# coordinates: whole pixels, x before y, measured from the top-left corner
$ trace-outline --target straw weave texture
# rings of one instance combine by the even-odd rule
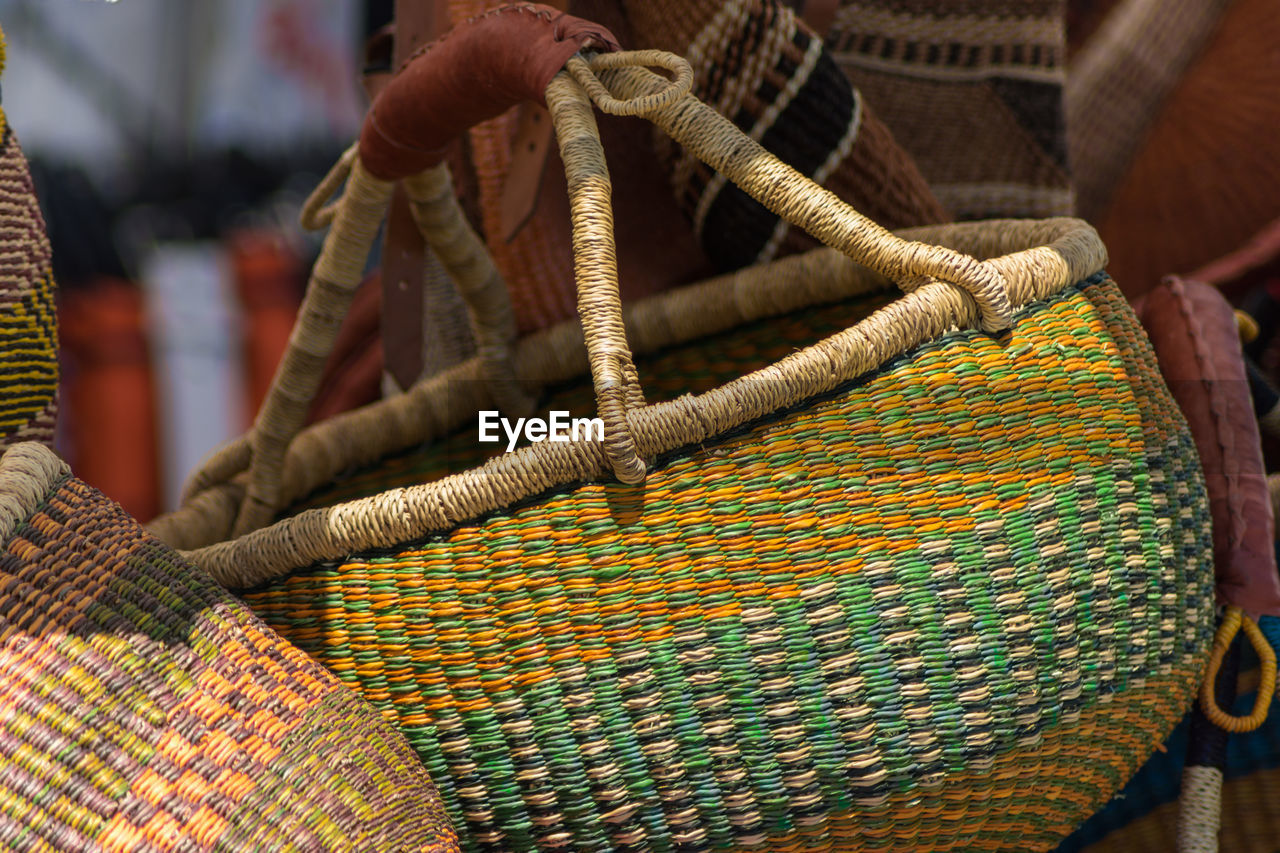
[[[305,568],[245,599],[268,623],[315,656],[397,723],[433,775],[466,847],[508,849],[1049,849],[1107,800],[1183,716],[1196,687],[1213,620],[1209,520],[1196,455],[1180,415],[1161,382],[1151,350],[1113,282],[1098,276],[1021,310],[1007,337],[956,331],[811,404],[660,459],[643,487],[581,483],[404,547]],[[716,336],[638,364],[640,370],[706,363],[694,387],[772,356],[767,329],[759,326]],[[837,306],[793,314],[815,337],[840,319]]]
[[[842,0],[826,42],[829,52],[917,164],[941,203],[959,220],[1004,216],[1052,216],[1072,213],[1074,202],[1068,162],[1063,92],[1066,79],[1065,1],[1061,0],[965,0],[927,4],[912,0]]]
[[[638,45],[663,49],[688,58],[694,70],[694,93],[775,155],[832,191],[879,224],[889,228],[940,222],[949,218],[912,161],[843,74],[821,42],[782,0],[678,0],[628,0],[624,5]],[[812,246],[811,240],[660,133],[655,138],[669,168],[672,187],[711,260],[722,269],[733,269]]]
[[[198,569],[141,530],[122,509],[80,481],[48,450],[30,442],[11,448],[0,461],[0,817],[0,846],[15,850],[307,849],[454,850],[457,844],[429,779],[403,740],[373,710],[298,649],[283,640]]]
[[[0,377],[6,392],[0,400],[0,450],[13,443],[24,441],[52,442],[57,409],[58,363],[58,341],[50,247],[26,161],[4,113],[0,107]],[[0,57],[3,53],[3,38],[0,34]]]
[[[1059,853],[1160,853],[1175,849],[1178,823],[1180,778],[1185,767],[1189,725],[1185,720],[1107,807],[1089,819],[1059,848]],[[1255,732],[1236,734],[1227,739],[1225,777],[1222,785],[1220,850],[1236,853],[1271,853],[1280,837],[1280,802],[1275,795],[1280,789],[1280,716],[1273,712],[1262,726]],[[1252,707],[1257,691],[1243,689],[1231,712],[1245,715]]]

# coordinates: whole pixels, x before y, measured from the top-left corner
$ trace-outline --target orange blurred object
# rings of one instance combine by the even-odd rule
[[[58,303],[63,353],[68,365],[62,385],[75,474],[119,503],[139,521],[149,520],[159,512],[159,467],[155,385],[145,327],[143,296],[139,287],[119,279],[102,279],[87,287],[64,290]]]

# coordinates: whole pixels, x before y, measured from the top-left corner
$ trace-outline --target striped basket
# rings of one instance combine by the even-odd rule
[[[5,381],[5,392],[0,398],[0,449],[25,440],[52,444],[58,399],[58,340],[50,246],[27,164],[4,110],[0,106],[0,375]],[[0,32],[0,72],[5,64],[4,38]]]
[[[602,53],[571,56],[544,89],[569,173],[582,319],[510,345],[494,329],[489,352],[395,398],[299,432],[310,380],[287,365],[252,432],[215,455],[190,481],[186,505],[152,527],[224,582],[244,589],[247,603],[397,722],[436,781],[466,849],[626,850],[1049,849],[1110,798],[1186,712],[1202,672],[1214,617],[1208,505],[1194,447],[1129,306],[1102,269],[1106,255],[1093,230],[1076,220],[990,222],[889,234],[780,163],[683,90],[688,76],[674,57]],[[621,312],[612,278],[607,178],[587,96],[604,109],[643,114],[751,195],[834,246],[655,297]],[[374,143],[347,158],[348,181],[326,247],[359,255],[321,256],[304,309],[293,366],[323,363],[325,323],[343,304],[323,299],[353,288],[392,185]],[[494,451],[476,444],[476,412],[503,407],[517,365],[522,382],[543,387],[539,410],[598,411],[605,438],[537,442],[452,474]],[[422,224],[476,307],[490,267],[466,225],[438,226],[453,197],[432,166],[404,177]],[[428,443],[384,468],[449,475],[331,506],[324,503],[377,481],[377,472],[312,496],[323,505],[270,523],[291,504],[356,466],[374,465]],[[428,50],[401,77],[421,81],[453,44]],[[633,66],[640,61],[666,66],[673,82]],[[891,299],[887,274],[909,293]],[[431,150],[424,139],[394,149]]]
[[[1187,761],[1190,719],[1182,721],[1163,745],[1107,806],[1087,821],[1058,848],[1057,853],[1159,853],[1175,849],[1179,819],[1179,786]],[[1220,849],[1232,853],[1272,853],[1280,835],[1280,715],[1273,711],[1256,731],[1233,735],[1227,740],[1222,770]],[[1231,712],[1242,717],[1256,706],[1258,668],[1244,665],[1240,693]],[[1280,620],[1266,615],[1258,621],[1273,646],[1280,646]]]

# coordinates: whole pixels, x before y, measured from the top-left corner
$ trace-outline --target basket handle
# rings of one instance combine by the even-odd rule
[[[604,113],[641,116],[659,127],[693,155],[724,176],[776,214],[859,263],[888,277],[908,293],[931,281],[957,285],[972,297],[980,310],[981,329],[995,333],[1010,327],[1012,311],[1004,279],[993,266],[947,248],[903,239],[865,217],[835,195],[776,157],[724,117],[690,94],[675,100],[655,98],[671,85],[667,80],[644,67],[662,64],[660,51],[571,56],[565,67]]]
[[[978,303],[982,328],[994,332],[1009,326],[1010,309],[1005,283],[994,267],[953,251],[895,237],[780,160],[689,93],[693,76],[686,61],[659,51],[581,54],[580,49],[615,51],[618,45],[607,30],[542,6],[524,5],[497,9],[458,28],[416,54],[378,98],[370,112],[327,243],[346,246],[339,262],[322,251],[313,282],[331,262],[343,265],[351,288],[309,289],[289,349],[252,431],[249,450],[239,449],[231,463],[250,462],[249,482],[232,535],[238,536],[267,523],[278,508],[284,453],[303,421],[334,332],[354,289],[353,267],[362,266],[372,239],[368,214],[375,205],[359,203],[365,194],[375,197],[381,217],[394,179],[408,178],[426,208],[434,186],[436,199],[446,196],[424,176],[440,164],[448,139],[534,93],[547,103],[554,119],[570,188],[579,308],[601,417],[605,424],[604,452],[615,475],[625,483],[641,482],[646,472],[628,421],[628,412],[645,405],[623,326],[616,271],[609,180],[590,102],[609,113],[644,116],[773,211],[909,291],[937,280],[959,286]],[[499,277],[488,295],[473,293],[473,316],[482,317],[510,304]],[[295,350],[306,353],[311,375],[299,376]],[[652,73],[645,65],[666,67],[674,80]],[[326,335],[309,335],[326,322],[333,326]],[[343,215],[353,203],[360,215]]]
[[[687,61],[659,50],[571,56],[564,71],[552,78],[546,93],[568,179],[579,306],[598,406],[605,429],[604,453],[616,477],[626,483],[640,482],[646,473],[627,415],[645,404],[625,335],[618,289],[610,201],[610,182],[590,102],[611,114],[647,117],[676,141],[784,219],[800,225],[823,242],[894,281],[906,292],[937,281],[958,286],[976,301],[983,330],[998,332],[1010,326],[1012,313],[1005,280],[996,268],[966,255],[937,246],[904,240],[884,229],[764,149],[734,125],[691,94],[691,71]],[[648,70],[649,66],[666,68],[673,78],[669,80]],[[616,96],[597,75],[599,71],[621,94]]]
[[[459,211],[443,160],[448,143],[465,130],[525,100],[541,101],[549,80],[562,69],[567,58],[582,49],[616,50],[619,44],[607,29],[548,7],[529,3],[499,8],[467,21],[418,51],[376,98],[367,116],[357,149],[348,153],[321,186],[332,191],[346,179],[342,201],[327,209],[312,201],[303,212],[304,225],[332,225],[315,266],[289,344],[246,443],[233,444],[213,456],[193,477],[187,494],[248,466],[248,485],[232,533],[238,536],[269,523],[280,504],[284,456],[290,443],[302,426],[340,323],[348,309],[396,180],[404,180],[419,228],[459,286],[468,307],[481,356],[499,405],[509,410],[528,410],[533,402],[516,384],[510,356],[515,327],[507,290],[480,241]]]

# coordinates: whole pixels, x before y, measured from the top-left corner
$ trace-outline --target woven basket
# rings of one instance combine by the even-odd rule
[[[0,421],[0,848],[18,851],[87,850],[119,851],[200,850],[457,850],[457,841],[429,778],[401,735],[338,679],[263,623],[210,577],[145,532],[123,509],[73,475],[43,443],[52,442],[57,395],[58,335],[48,241],[25,161],[0,111]]]
[[[297,648],[284,641],[206,575],[149,536],[120,507],[72,476],[64,464],[38,443],[11,447],[0,460],[0,780],[0,844],[13,850],[321,849],[456,850],[456,841],[429,779],[405,743],[373,710]]]
[[[833,9],[826,45],[831,56],[906,149],[941,202],[958,219],[1068,215],[1075,212],[1072,175],[1068,167],[1063,91],[1067,78],[1065,34],[1065,0],[963,0],[959,2],[909,3],[894,0],[830,0],[809,5]]]
[[[1264,347],[1274,325],[1264,313],[1261,325],[1233,309],[1216,287],[1239,293],[1256,286],[1255,299],[1266,289],[1268,265],[1276,256],[1275,227],[1257,234],[1248,244],[1186,277],[1170,276],[1141,299],[1138,314],[1146,326],[1167,381],[1189,421],[1198,445],[1214,516],[1215,562],[1219,600],[1227,606],[1198,706],[1112,801],[1061,845],[1059,853],[1118,851],[1274,851],[1280,828],[1280,716],[1273,709],[1276,648],[1280,647],[1280,626],[1275,531],[1276,475],[1267,483],[1259,427],[1266,428],[1276,396],[1245,356],[1244,340]],[[1231,636],[1241,627],[1248,638]],[[1250,630],[1253,616],[1259,629]]]
[[[0,375],[8,383],[6,392],[0,400],[0,449],[25,440],[52,444],[58,397],[58,341],[50,247],[25,158],[5,114],[0,107]],[[0,72],[4,65],[4,37],[0,32]]]
[[[1102,811],[1088,820],[1059,848],[1058,853],[1161,853],[1176,849],[1179,812],[1179,785],[1186,763],[1189,722],[1184,720],[1157,752]],[[1227,742],[1221,797],[1221,818],[1220,849],[1232,853],[1268,853],[1275,850],[1280,827],[1280,714],[1271,713],[1262,727],[1247,734],[1233,735]],[[1256,687],[1244,690],[1231,711],[1241,716],[1255,706]],[[1264,616],[1260,621],[1267,633],[1280,641],[1280,620]],[[1257,670],[1253,670],[1251,680],[1256,686]]]
[[[153,527],[225,582],[244,588],[253,608],[396,721],[432,774],[467,847],[475,849],[1049,849],[1110,797],[1182,717],[1197,686],[1213,624],[1209,513],[1194,448],[1128,304],[1101,270],[1106,256],[1092,229],[1074,219],[939,227],[892,236],[789,169],[679,88],[686,76],[673,57],[644,56],[670,69],[675,83],[635,67],[634,55],[572,55],[545,87],[569,173],[582,320],[506,347],[491,322],[492,351],[393,399],[303,431],[286,399],[270,399],[252,434],[220,451],[190,482],[188,504]],[[611,274],[607,175],[593,137],[588,91],[604,109],[641,112],[760,201],[861,261],[825,249],[649,299],[622,316]],[[550,408],[597,406],[605,439],[534,443],[459,474],[270,522],[286,506],[347,469],[432,441],[419,468],[445,469],[476,456],[475,414],[511,392],[516,365],[520,378],[553,386]],[[320,296],[352,288],[391,186],[375,145],[354,155],[327,245],[361,253],[320,261],[296,339],[323,360]],[[413,173],[405,181],[424,224],[453,199]],[[287,368],[276,382],[305,409],[309,380]],[[456,58],[457,34],[420,60]],[[890,300],[885,272],[910,292]],[[396,149],[432,150],[421,138]],[[411,64],[406,81],[430,77]]]

